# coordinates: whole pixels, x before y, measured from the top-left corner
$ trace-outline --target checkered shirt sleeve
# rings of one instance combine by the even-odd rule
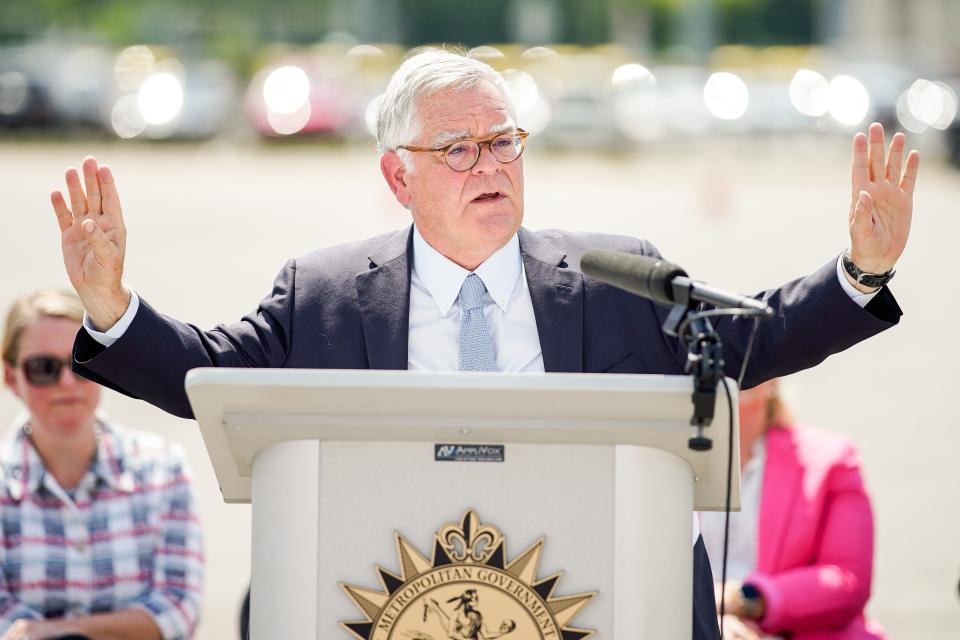
[[[159,522],[159,546],[153,551],[151,589],[132,602],[131,606],[143,609],[153,617],[165,640],[191,638],[199,619],[203,574],[203,558],[201,528],[191,484],[178,454],[166,471],[166,480]]]
[[[151,615],[165,640],[185,640],[191,637],[199,620],[204,565],[200,523],[188,471],[180,447],[168,445],[155,435],[124,430],[104,424],[99,439],[96,460],[77,488],[66,493],[46,471],[23,428],[15,428],[0,445],[0,636],[19,618],[67,618],[137,608]]]

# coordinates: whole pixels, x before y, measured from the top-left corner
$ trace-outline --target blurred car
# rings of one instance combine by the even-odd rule
[[[51,125],[53,121],[49,98],[43,84],[34,72],[18,62],[16,53],[9,50],[0,51],[0,128],[9,128],[14,129],[30,127],[45,127]]]

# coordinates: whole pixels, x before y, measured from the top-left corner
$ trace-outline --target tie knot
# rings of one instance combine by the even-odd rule
[[[463,283],[459,295],[461,311],[473,310],[481,307],[483,296],[486,291],[485,285],[480,277],[475,274],[469,274]]]

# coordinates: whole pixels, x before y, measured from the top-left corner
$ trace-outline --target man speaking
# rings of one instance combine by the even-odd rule
[[[501,76],[488,65],[466,56],[434,49],[408,58],[393,76],[379,106],[377,133],[382,174],[398,202],[412,213],[412,227],[347,245],[323,249],[289,261],[255,311],[238,322],[205,331],[160,314],[122,282],[126,234],[113,172],[90,157],[83,162],[83,179],[74,168],[66,173],[70,207],[59,191],[52,194],[68,276],[86,306],[87,318],[74,346],[76,372],[182,417],[193,417],[182,385],[187,370],[208,366],[556,372],[682,373],[684,346],[660,332],[664,309],[581,274],[580,259],[585,250],[597,247],[655,256],[656,250],[648,241],[607,235],[523,229],[523,153],[526,137]],[[919,157],[914,151],[903,162],[904,136],[895,135],[886,156],[883,128],[875,123],[868,133],[854,136],[849,252],[810,275],[758,296],[774,310],[776,318],[759,326],[745,387],[808,367],[897,323],[901,312],[886,284],[909,234]],[[701,540],[694,546],[694,638],[718,638],[712,578]],[[726,317],[715,325],[723,340],[726,375],[737,377],[753,322]]]

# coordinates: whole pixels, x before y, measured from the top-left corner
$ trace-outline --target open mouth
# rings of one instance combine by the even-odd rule
[[[481,194],[473,199],[473,202],[487,203],[492,202],[496,202],[506,198],[501,192],[497,191],[495,192],[489,192]]]

